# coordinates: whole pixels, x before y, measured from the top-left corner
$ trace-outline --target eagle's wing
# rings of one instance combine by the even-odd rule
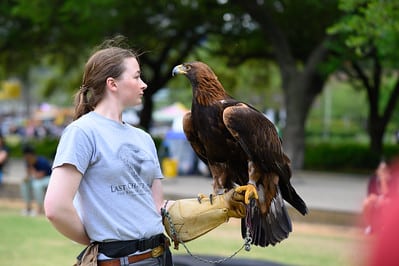
[[[216,194],[222,193],[227,189],[231,189],[234,185],[234,177],[238,174],[234,171],[237,168],[231,169],[225,165],[227,164],[222,162],[218,162],[209,158],[206,148],[206,144],[201,141],[199,134],[200,131],[194,129],[193,124],[191,112],[187,112],[183,118],[183,129],[187,139],[191,145],[194,151],[201,161],[202,161],[208,166],[212,176],[214,180],[213,185],[213,189]]]
[[[191,145],[194,151],[199,158],[206,164],[208,164],[208,161],[206,155],[204,146],[201,143],[198,137],[197,133],[193,128],[193,126],[191,112],[188,112],[184,115],[183,120],[183,130],[188,141]]]
[[[226,108],[223,113],[223,117],[224,123],[227,128],[240,144],[246,153],[250,160],[259,162],[262,166],[264,171],[287,175],[290,177],[291,173],[289,169],[285,169],[285,165],[289,164],[289,159],[284,154],[282,150],[281,142],[274,124],[270,121],[261,113],[247,104],[241,103]]]
[[[308,211],[305,203],[292,186],[290,182],[291,176],[290,159],[283,153],[282,145],[276,129],[273,123],[267,119],[264,115],[255,109],[243,103],[240,103],[236,105],[225,109],[223,115],[224,123],[246,152],[251,161],[258,162],[265,172],[273,172],[279,176],[279,185],[283,198],[302,214],[305,215]]]
[[[273,245],[285,239],[292,230],[291,222],[280,191],[274,176],[277,175],[281,178],[289,180],[291,174],[287,159],[282,150],[281,142],[274,124],[267,119],[264,115],[255,109],[243,103],[240,103],[226,108],[223,113],[223,118],[225,126],[239,143],[248,156],[248,160],[255,164],[258,173],[260,185],[256,186],[259,193],[258,207],[251,202],[248,209],[247,218],[252,217],[249,225],[245,219],[242,222],[242,236],[245,237],[246,231],[250,229],[253,244],[261,246]]]

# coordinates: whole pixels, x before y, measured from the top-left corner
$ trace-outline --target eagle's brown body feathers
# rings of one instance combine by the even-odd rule
[[[193,93],[191,112],[187,113],[183,120],[183,128],[186,136],[198,157],[208,165],[214,180],[214,192],[219,193],[237,186],[245,186],[249,183],[256,184],[256,191],[258,198],[255,203],[249,204],[246,221],[243,219],[242,227],[243,235],[249,224],[254,244],[261,246],[273,245],[287,237],[291,229],[291,223],[284,204],[283,198],[303,214],[307,213],[306,205],[290,184],[291,170],[289,165],[290,161],[283,151],[280,139],[274,126],[264,115],[248,104],[238,101],[228,95],[214,73],[206,64],[199,62],[194,62],[181,65],[174,68],[173,73],[185,74],[191,82]],[[250,184],[244,190],[251,188]]]

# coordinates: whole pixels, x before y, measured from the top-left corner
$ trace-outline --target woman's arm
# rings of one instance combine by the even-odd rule
[[[161,214],[161,208],[165,208],[167,210],[175,202],[174,200],[170,200],[166,201],[164,199],[161,179],[155,179],[152,186],[152,192],[153,198],[157,209]]]
[[[164,206],[164,201],[162,184],[161,179],[155,179],[152,184],[152,197],[153,197],[156,208],[160,214],[161,208],[165,207]]]
[[[50,179],[45,198],[44,206],[46,215],[47,217],[58,231],[70,239],[84,245],[90,244],[90,240],[73,204],[73,200],[82,178],[82,174],[73,165],[67,164],[62,165],[62,166],[54,168]]]

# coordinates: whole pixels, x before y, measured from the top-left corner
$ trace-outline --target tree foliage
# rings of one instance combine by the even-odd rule
[[[398,53],[394,52],[397,50],[399,25],[399,2],[390,0],[386,1],[372,0],[348,0],[339,2],[339,8],[348,14],[338,23],[329,29],[330,33],[335,33],[346,34],[345,43],[348,47],[353,48],[358,56],[367,56],[368,51],[374,47],[378,47],[379,55],[382,59],[391,61],[391,63],[398,62]]]
[[[335,1],[331,0],[320,3],[310,0],[298,2],[289,0],[264,2],[234,0],[228,1],[149,1],[141,0],[134,1],[112,0],[88,0],[83,2],[76,0],[43,1],[16,0],[7,7],[13,12],[8,14],[14,26],[20,25],[16,34],[10,40],[7,51],[20,56],[39,60],[45,55],[53,63],[61,66],[65,74],[70,69],[81,67],[83,60],[89,52],[89,47],[93,47],[99,40],[117,33],[124,35],[133,42],[135,47],[142,50],[141,62],[149,87],[146,92],[144,108],[141,114],[141,125],[147,129],[150,125],[152,109],[152,95],[166,84],[170,78],[170,68],[176,64],[181,63],[191,52],[213,36],[219,35],[223,45],[218,53],[228,54],[230,65],[239,64],[249,58],[262,58],[276,61],[281,73],[288,121],[285,131],[288,152],[299,167],[303,162],[304,126],[307,114],[314,98],[321,91],[327,74],[320,71],[319,65],[327,56],[325,28],[336,16]],[[62,79],[58,77],[58,82],[50,82],[54,89],[64,87]],[[12,70],[14,60],[7,60],[7,71]],[[32,44],[32,49],[26,49]]]
[[[166,84],[171,77],[170,71],[172,66],[181,62],[193,49],[201,44],[208,33],[218,32],[222,21],[222,10],[216,1],[201,1],[201,5],[196,1],[153,1],[149,2],[144,0],[129,1],[117,0],[91,0],[83,1],[73,0],[43,1],[16,0],[11,2],[7,2],[1,12],[0,19],[9,21],[9,25],[3,29],[6,41],[0,44],[2,67],[5,74],[26,72],[32,65],[40,64],[42,58],[46,56],[46,63],[60,66],[64,73],[72,73],[72,69],[81,68],[92,47],[99,44],[102,40],[120,34],[127,37],[131,42],[131,46],[142,53],[141,62],[143,70],[148,86],[145,96],[144,108],[141,114],[141,125],[146,129],[150,125],[152,109],[152,95]],[[50,87],[48,92],[58,89],[66,89],[62,76],[57,76],[54,82],[49,82]],[[79,78],[75,78],[75,87],[67,84],[70,90],[79,86]]]
[[[329,32],[339,36],[343,41],[335,47],[339,57],[344,58],[342,68],[351,79],[355,86],[366,89],[369,109],[367,129],[370,137],[370,146],[372,151],[380,156],[383,152],[383,140],[388,124],[392,117],[399,98],[399,78],[397,70],[399,66],[398,60],[399,56],[396,50],[399,43],[399,2],[395,1],[361,0],[352,0],[346,1],[341,0],[339,6],[346,14],[341,21],[337,23],[329,29]]]
[[[30,86],[28,72],[33,67],[54,68],[52,78],[47,81],[46,95],[58,90],[73,91],[80,85],[81,73],[84,63],[93,48],[103,40],[120,34],[128,38],[130,46],[142,53],[140,59],[145,80],[148,84],[141,114],[141,126],[149,129],[153,107],[152,96],[171,80],[171,67],[187,60],[204,58],[216,66],[215,70],[226,82],[226,88],[237,94],[241,88],[262,90],[279,84],[267,77],[270,62],[276,62],[285,99],[277,102],[287,111],[287,122],[284,131],[284,145],[296,168],[302,168],[305,145],[305,126],[309,111],[315,98],[320,94],[329,75],[339,66],[368,90],[371,121],[378,121],[370,131],[372,140],[379,137],[378,127],[384,128],[389,121],[398,92],[397,72],[398,56],[395,52],[398,42],[398,1],[360,0],[329,0],[323,1],[305,0],[301,1],[291,0],[258,1],[236,0],[192,0],[127,1],[123,0],[56,0],[52,1],[38,0],[15,0],[0,2],[0,78],[19,76]],[[382,97],[373,88],[386,88],[382,83],[389,71],[390,81],[395,80],[388,95],[387,109],[377,105]],[[242,81],[235,80],[233,76],[242,76]],[[247,82],[253,84],[253,88],[245,87]],[[374,110],[384,110],[382,115]],[[263,94],[272,99],[271,94]]]

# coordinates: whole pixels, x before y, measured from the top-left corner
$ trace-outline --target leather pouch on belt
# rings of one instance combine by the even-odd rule
[[[98,243],[91,243],[85,250],[80,260],[78,259],[74,266],[97,266],[98,247]]]
[[[164,253],[164,247],[160,246],[153,248],[151,252],[152,252],[152,257],[154,258],[158,257]]]

